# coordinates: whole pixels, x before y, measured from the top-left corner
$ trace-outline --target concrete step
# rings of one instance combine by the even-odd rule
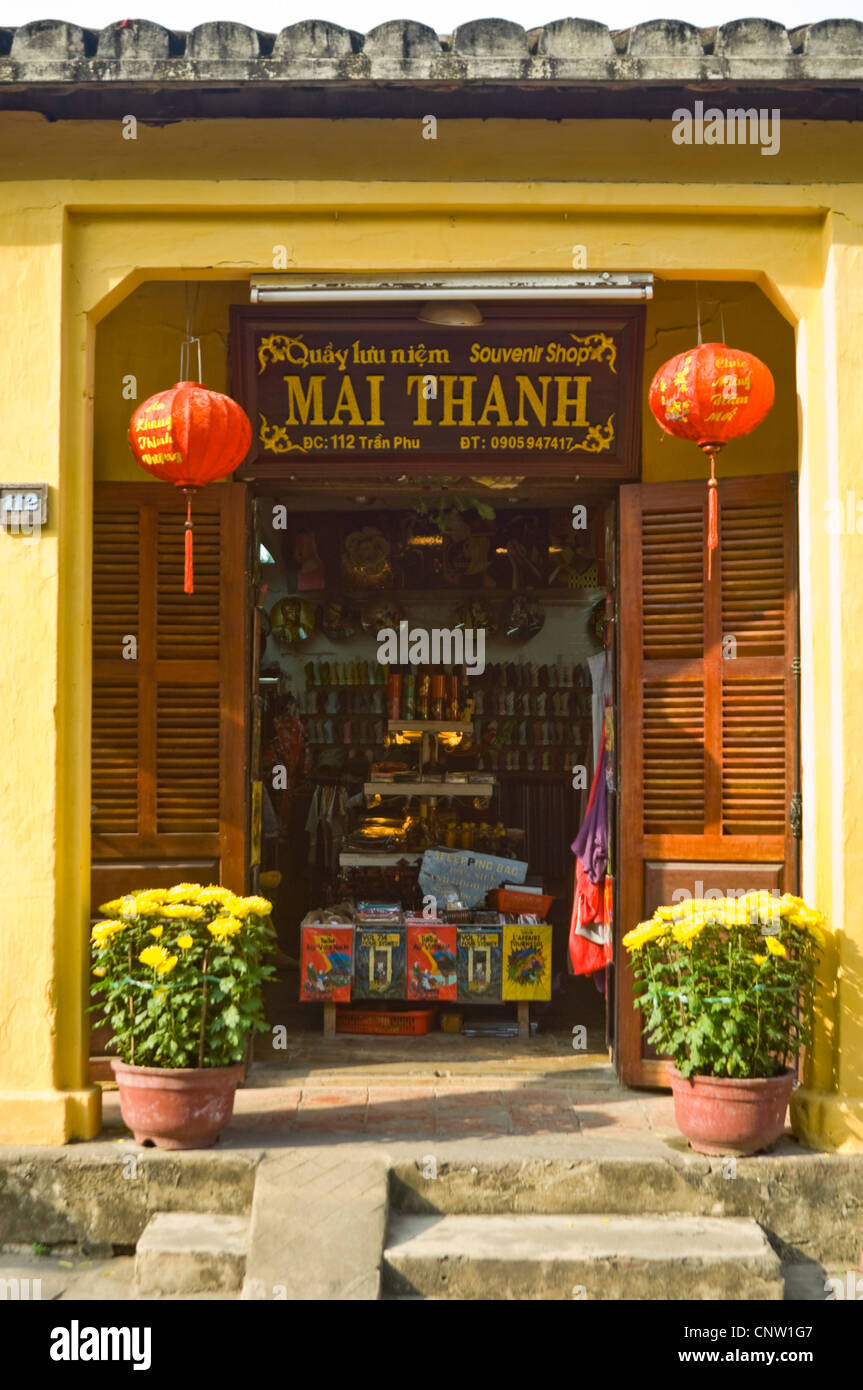
[[[505,1156],[501,1142],[480,1160],[462,1144],[458,1152],[438,1146],[435,1167],[430,1171],[427,1157],[395,1158],[390,1175],[390,1207],[401,1215],[562,1215],[658,1215],[697,1218],[749,1218],[765,1230],[784,1258],[812,1263],[828,1269],[856,1269],[863,1249],[863,1163],[858,1155],[813,1152],[783,1140],[774,1153],[739,1159],[710,1158],[689,1152],[683,1139],[677,1149],[670,1141],[651,1153],[641,1141],[624,1154],[620,1140],[598,1146],[591,1156],[575,1145],[569,1157],[542,1157],[530,1156]]]
[[[383,1281],[386,1295],[458,1300],[613,1300],[617,1299],[674,1300],[737,1299],[782,1300],[784,1290],[780,1262],[759,1225],[751,1219],[668,1216],[570,1215],[446,1216],[400,1216],[391,1219],[384,1255]]]
[[[151,1217],[137,1243],[135,1259],[135,1294],[140,1297],[165,1297],[173,1294],[188,1295],[219,1291],[238,1291],[241,1287],[245,1271],[249,1226],[248,1217],[190,1212],[157,1212]]]

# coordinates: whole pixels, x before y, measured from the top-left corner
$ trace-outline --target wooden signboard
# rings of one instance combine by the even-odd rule
[[[398,313],[336,318],[299,307],[276,316],[272,308],[233,307],[231,331],[232,389],[253,422],[253,445],[240,477],[360,475],[372,465],[376,476],[404,472],[405,463],[415,459],[420,472],[446,471],[434,465],[458,459],[468,471],[497,474],[526,473],[624,479],[637,477],[643,310],[635,305],[584,309],[577,305],[520,307],[483,305],[483,323],[468,327],[423,323],[404,305]]]
[[[496,889],[504,882],[523,883],[527,872],[527,862],[470,850],[443,850],[431,849],[424,852],[419,875],[419,883],[423,894],[435,897],[441,907],[446,901],[448,893],[455,892],[460,902],[467,907],[477,906],[484,901],[489,890]]]

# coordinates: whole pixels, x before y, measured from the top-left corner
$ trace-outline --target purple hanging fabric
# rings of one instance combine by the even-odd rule
[[[605,756],[603,745],[594,778],[595,795],[583,822],[571,847],[577,859],[581,861],[586,875],[593,884],[599,884],[606,876],[608,841],[608,809],[606,779],[604,773]]]

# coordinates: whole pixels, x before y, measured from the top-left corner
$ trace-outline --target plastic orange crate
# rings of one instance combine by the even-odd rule
[[[421,1035],[429,1032],[435,1015],[435,1009],[428,1009],[400,1012],[380,1012],[349,1009],[338,1009],[336,1015],[336,1033],[388,1035]]]
[[[554,900],[554,895],[535,894],[508,890],[498,889],[491,892],[489,896],[498,912],[521,914],[535,914],[542,918],[546,916]]]

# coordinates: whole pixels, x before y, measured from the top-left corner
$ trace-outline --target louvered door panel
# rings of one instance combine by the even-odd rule
[[[157,830],[159,834],[210,834],[218,832],[220,813],[219,770],[220,720],[219,686],[185,685],[159,685],[157,695],[157,742],[156,746]]]
[[[157,591],[156,624],[158,657],[166,659],[196,658],[218,660],[220,653],[220,515],[207,513],[194,517],[194,595],[184,594],[184,518],[182,513],[159,513],[157,524],[157,556],[156,575]]]
[[[645,681],[643,695],[643,828],[645,834],[702,834],[704,823],[705,786],[704,763],[704,691],[701,682]]]
[[[703,518],[700,511],[690,510],[673,515],[647,512],[643,518],[642,552],[643,638],[645,660],[656,660],[665,658],[700,657],[703,651],[703,605],[701,551],[703,544]]]
[[[92,828],[96,834],[136,834],[138,825],[138,692],[136,684],[97,685],[93,690],[91,776]]]
[[[172,486],[157,484],[125,485],[97,485],[94,506],[92,779],[94,878],[123,879],[110,865],[122,865],[130,887],[169,875],[172,861],[182,868],[178,875],[222,879],[241,891],[245,882],[246,832],[246,687],[245,490],[236,484],[209,487],[194,498],[195,593],[183,593],[185,500]],[[135,660],[124,659],[123,643],[135,638]]]
[[[781,679],[751,680],[725,679],[722,688],[722,827],[726,835],[783,835],[790,793],[786,781],[786,696],[784,683]]]
[[[665,1084],[664,1062],[643,1057],[639,1015],[631,1006],[633,983],[627,954],[619,945],[622,935],[657,905],[651,895],[669,883],[697,895],[709,887],[732,893],[756,886],[796,890],[796,853],[788,822],[795,740],[793,658],[796,650],[795,529],[795,480],[784,474],[763,478],[719,481],[719,542],[708,581],[706,564],[707,488],[701,483],[624,487],[621,492],[620,659],[620,879],[616,928],[616,977],[618,984],[618,1060],[622,1078],[630,1084]]]
[[[138,566],[139,562],[139,514],[137,508],[117,511],[110,515],[95,515],[94,520],[92,609],[93,659],[115,659],[122,655],[123,644],[130,635],[137,636],[139,624]]]
[[[748,656],[783,656],[785,645],[785,578],[784,519],[781,501],[760,506],[738,505],[724,507],[722,519],[721,579],[722,637],[734,639],[737,658]]]

